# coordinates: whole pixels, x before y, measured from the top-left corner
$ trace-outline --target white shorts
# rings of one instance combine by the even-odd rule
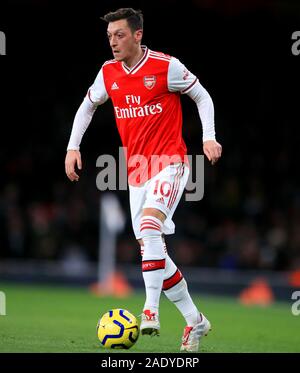
[[[145,208],[155,208],[163,212],[166,216],[162,229],[162,232],[167,235],[175,233],[175,225],[172,219],[173,215],[182,195],[189,176],[189,169],[187,165],[183,163],[179,163],[165,167],[162,171],[142,185],[138,187],[129,185],[130,206],[133,229],[136,239],[141,239],[140,228],[140,223],[142,215],[142,210]]]

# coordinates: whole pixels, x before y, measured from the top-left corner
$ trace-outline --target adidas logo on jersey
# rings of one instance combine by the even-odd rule
[[[111,90],[115,90],[120,88],[119,87],[116,82],[114,82],[111,87]]]
[[[155,201],[158,202],[162,204],[164,204],[164,200],[163,197],[160,198]]]

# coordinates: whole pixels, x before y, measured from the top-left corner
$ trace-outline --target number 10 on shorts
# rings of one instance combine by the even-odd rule
[[[171,183],[167,181],[165,181],[161,182],[160,180],[156,180],[155,185],[154,191],[154,195],[158,195],[159,194],[163,196],[164,197],[169,197],[171,192]]]

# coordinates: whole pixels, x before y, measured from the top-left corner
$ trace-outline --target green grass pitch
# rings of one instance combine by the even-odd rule
[[[0,290],[6,293],[6,316],[0,316],[0,352],[109,352],[102,348],[96,337],[96,324],[101,315],[112,308],[125,308],[137,316],[141,313],[145,295],[138,293],[128,298],[120,299],[109,297],[99,298],[92,294],[86,288],[70,288],[55,286],[33,286],[5,284],[0,284]],[[300,316],[292,316],[290,303],[277,303],[268,307],[246,307],[241,305],[233,298],[223,298],[194,295],[194,299],[199,309],[203,311],[212,323],[213,330],[203,341],[199,352],[300,352]],[[162,295],[160,312],[161,326],[161,337],[140,336],[135,346],[125,352],[163,352],[170,353],[179,351],[180,343],[184,324],[184,320],[174,305]]]

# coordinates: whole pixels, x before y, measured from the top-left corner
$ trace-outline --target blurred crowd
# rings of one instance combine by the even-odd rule
[[[285,270],[300,267],[300,191],[296,181],[291,177],[292,171],[289,160],[290,154],[289,149],[283,149],[270,163],[263,154],[257,153],[254,167],[248,167],[243,171],[242,165],[247,157],[242,150],[234,155],[226,156],[226,145],[223,158],[215,168],[205,161],[205,185],[204,198],[198,202],[187,202],[183,197],[175,214],[176,235],[166,237],[169,253],[179,264],[232,269],[264,269]],[[63,170],[57,177],[54,173],[48,182],[41,180],[35,185],[27,181],[36,171],[33,167],[34,161],[24,154],[18,159],[12,159],[8,162],[6,172],[9,181],[3,185],[0,191],[0,254],[2,258],[65,259],[71,261],[97,261],[99,234],[99,205],[102,192],[97,190],[95,180],[97,168],[88,167],[78,183],[72,184],[63,174]],[[140,262],[139,249],[132,232],[129,208],[128,191],[116,192],[127,217],[125,230],[118,237],[117,253],[119,262]],[[63,153],[60,158],[63,167]]]

